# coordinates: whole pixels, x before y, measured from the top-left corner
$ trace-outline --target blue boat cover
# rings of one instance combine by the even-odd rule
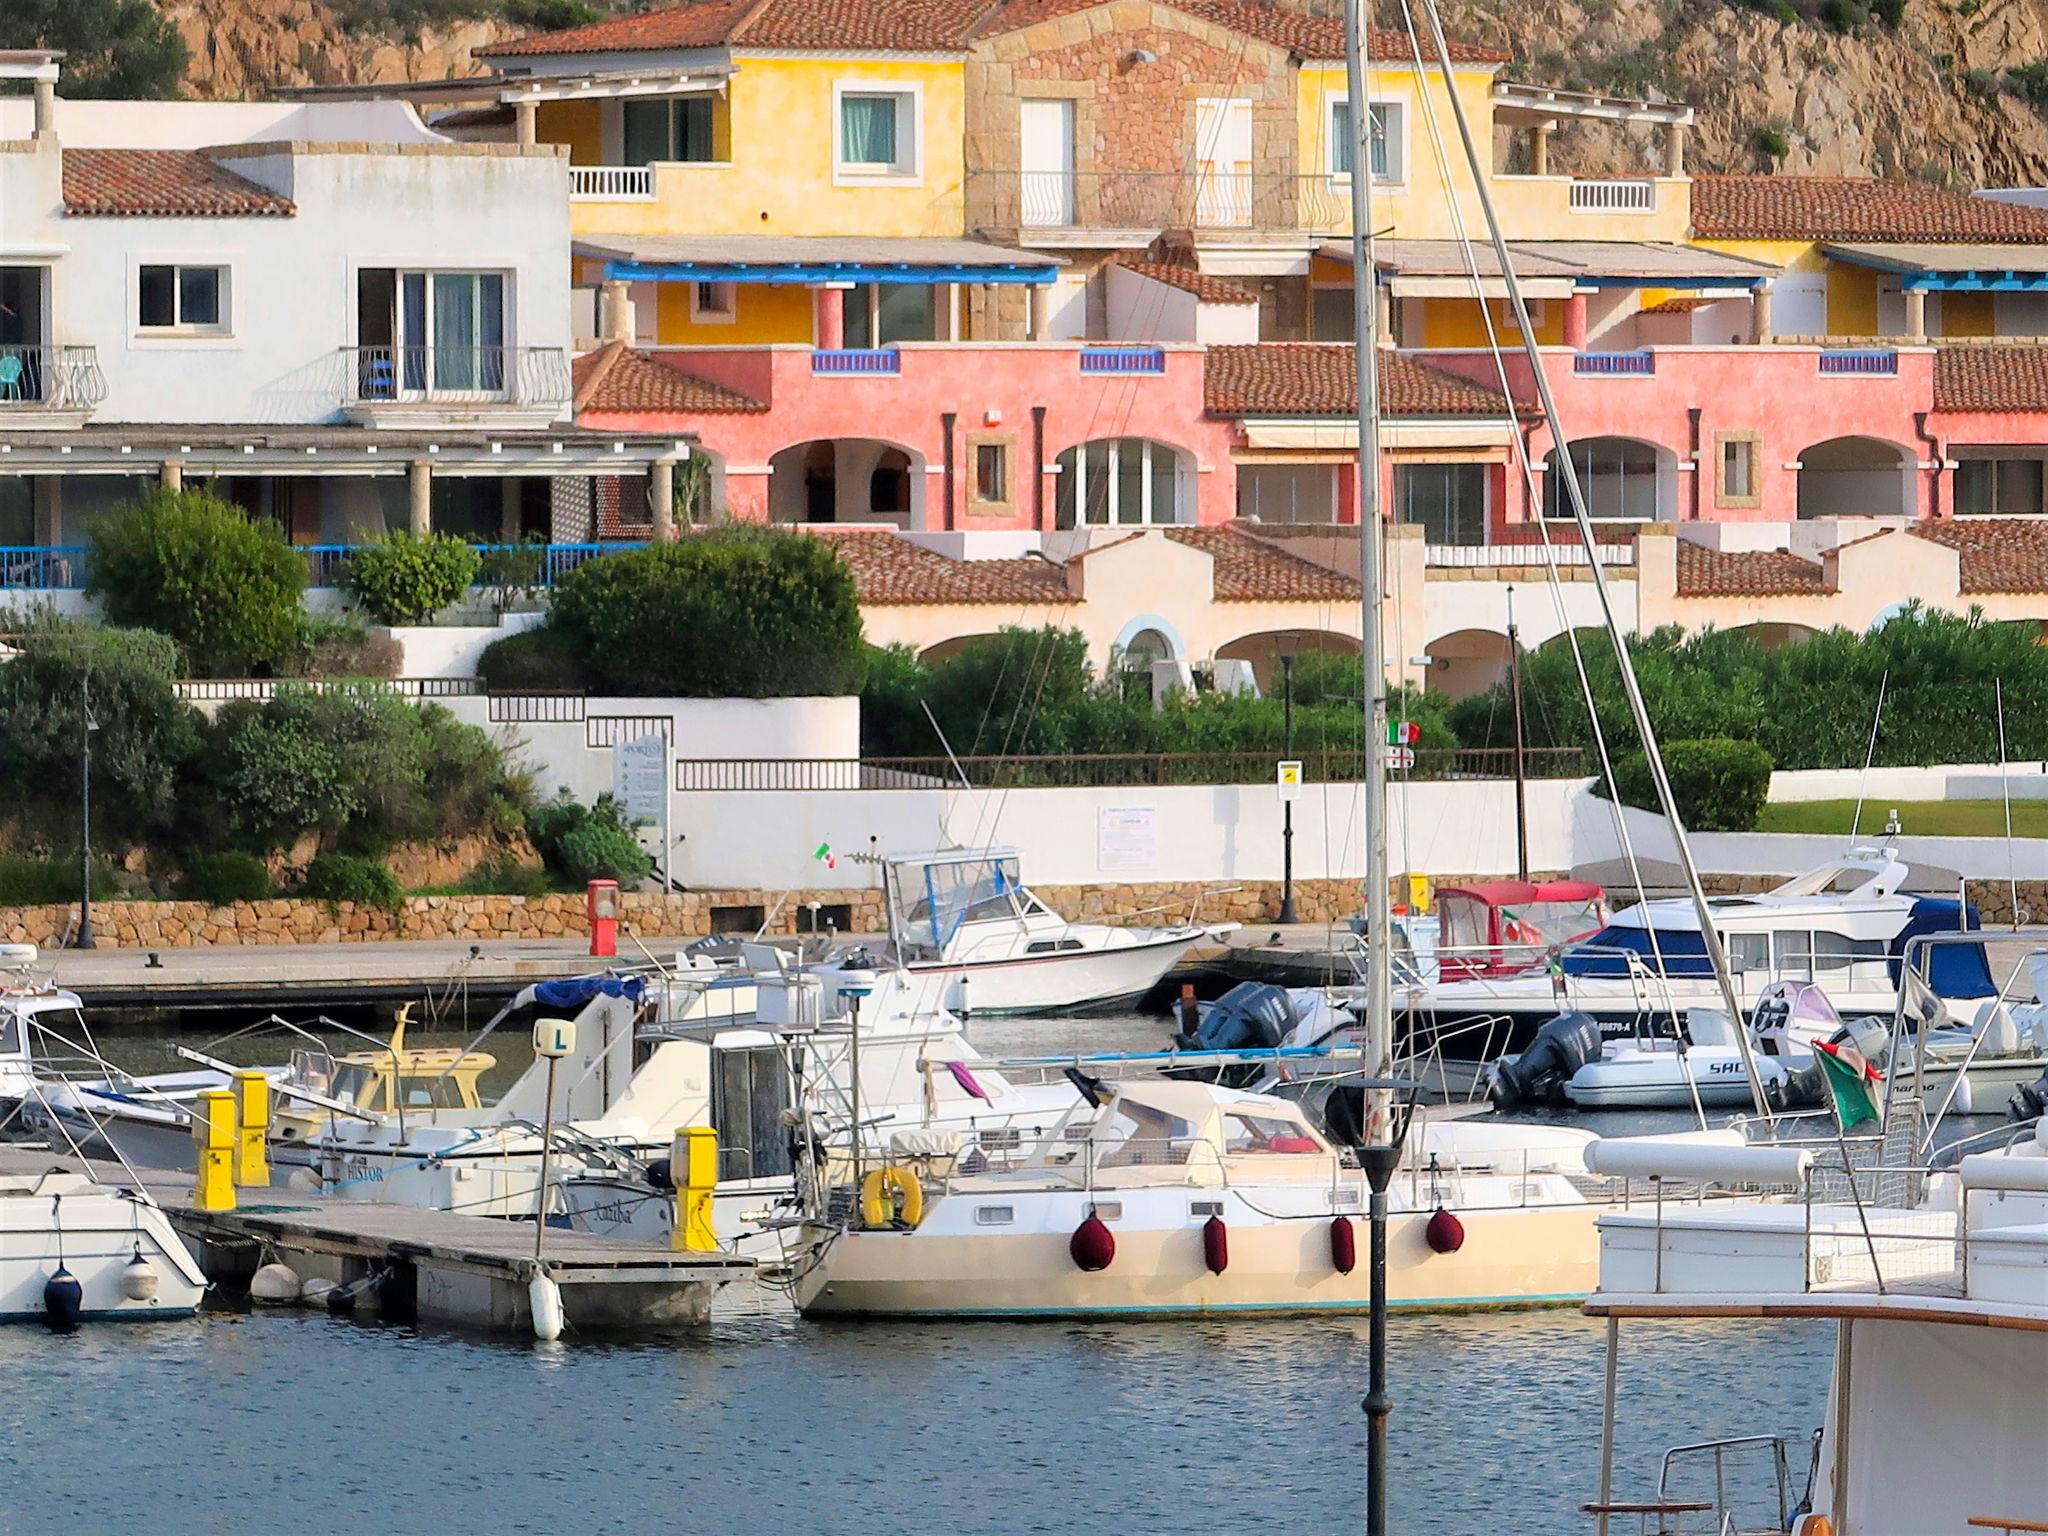
[[[1925,947],[1926,981],[1933,992],[1942,998],[1979,999],[1995,995],[1997,991],[1982,942],[1935,945]],[[1895,987],[1898,982],[1907,945],[1913,938],[1927,934],[1978,930],[1981,922],[1977,908],[1953,898],[1923,897],[1915,901],[1906,925],[1892,942],[1890,972]]]
[[[643,989],[643,979],[639,977],[612,977],[591,976],[550,980],[535,984],[532,990],[535,1004],[552,1008],[570,1010],[580,1009],[597,996],[624,997],[638,1002]]]
[[[1561,955],[1561,968],[1566,975],[1625,979],[1629,974],[1627,951],[1639,956],[1654,974],[1657,970],[1657,955],[1662,953],[1664,974],[1674,977],[1709,977],[1714,974],[1702,935],[1698,931],[1656,930],[1654,950],[1649,929],[1610,924]]]

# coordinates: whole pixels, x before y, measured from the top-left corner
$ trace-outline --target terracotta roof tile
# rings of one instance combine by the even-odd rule
[[[1356,412],[1356,369],[1351,345],[1339,343],[1262,343],[1212,346],[1206,353],[1205,405],[1213,415],[1348,415]],[[1496,389],[1383,348],[1377,356],[1382,415],[1389,417],[1506,416],[1506,400]]]
[[[691,414],[765,412],[769,405],[728,387],[698,377],[616,340],[577,358],[572,365],[576,413],[666,413]]]
[[[62,155],[64,211],[73,216],[196,217],[292,216],[296,211],[292,201],[225,168],[202,152],[191,150],[135,149],[66,149]]]
[[[1275,601],[1356,602],[1360,594],[1360,584],[1325,567],[1280,549],[1241,529],[1224,525],[1167,529],[1167,538],[1210,555],[1214,563],[1214,598],[1218,601]]]
[[[1933,407],[1938,411],[2023,412],[2048,411],[2048,346],[2022,344],[1943,347],[1936,353],[1933,386]]]
[[[1717,302],[1718,300],[1693,297],[1667,299],[1655,304],[1641,307],[1639,313],[1647,315],[1667,315],[1686,314]]]
[[[1228,280],[1176,264],[1119,258],[1113,264],[1140,275],[1192,294],[1203,303],[1256,304],[1259,298],[1254,292]]]
[[[1309,59],[1334,60],[1344,56],[1343,23],[1341,17],[1309,15],[1260,0],[1157,0],[1161,4],[1240,35],[1252,37]],[[981,35],[1010,31],[1095,7],[1106,0],[1006,0],[977,31]],[[1368,53],[1377,60],[1396,60],[1412,56],[1405,32],[1375,27],[1369,32]],[[1450,50],[1453,63],[1506,63],[1509,53],[1451,40]],[[1434,50],[1424,43],[1424,62],[1435,62]]]
[[[2025,594],[2048,593],[2048,527],[2031,519],[1967,516],[1916,525],[1910,531],[1916,536],[1958,552],[1960,584],[1963,594]]]
[[[853,573],[862,604],[882,606],[941,605],[1031,605],[1079,601],[1067,588],[1062,566],[1034,557],[987,560],[954,559],[924,547],[888,529],[829,529],[812,526],[805,531],[829,539]]]
[[[1775,175],[1701,175],[1692,182],[1692,220],[1696,238],[1891,241],[1925,243],[1991,242],[2022,243],[2048,242],[2048,213],[2006,202],[1977,198],[1921,181]]]
[[[1827,594],[1833,591],[1820,563],[1783,551],[1719,551],[1682,538],[1676,543],[1676,594],[1682,597],[1735,597]]]

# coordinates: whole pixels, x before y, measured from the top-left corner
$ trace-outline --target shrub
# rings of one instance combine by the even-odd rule
[[[479,552],[475,585],[486,592],[495,611],[501,615],[519,601],[541,590],[544,584],[546,561],[546,546],[536,539],[517,544],[491,546]]]
[[[334,904],[345,902],[388,910],[396,910],[403,897],[395,876],[381,863],[371,859],[335,853],[317,855],[307,866],[302,889],[307,896]]]
[[[396,694],[372,684],[318,689],[285,685],[260,705],[241,701],[222,708],[212,727],[209,770],[231,827],[243,841],[259,848],[283,847],[309,830],[359,851],[377,852],[425,830],[429,818],[422,801],[429,736],[420,711]]]
[[[1763,124],[1754,129],[1753,144],[1759,155],[1771,162],[1782,160],[1790,152],[1790,143],[1784,131],[1777,124]]]
[[[200,853],[187,857],[177,883],[178,893],[186,899],[202,901],[214,906],[261,900],[273,894],[273,885],[268,868],[262,860],[244,852],[230,850],[214,853]]]
[[[402,663],[404,647],[389,634],[372,635],[360,622],[352,618],[302,613],[297,647],[286,668],[291,676],[310,678],[366,678],[389,679],[397,676]]]
[[[766,697],[843,694],[858,691],[864,660],[858,599],[851,573],[828,540],[751,526],[729,524],[715,530],[580,564],[555,586],[549,621],[576,641],[600,687],[622,694],[703,697]]]
[[[465,540],[441,532],[418,535],[400,529],[362,544],[343,561],[338,576],[340,586],[384,625],[421,624],[460,598],[478,575],[479,557]]]
[[[267,665],[291,653],[300,635],[300,598],[308,579],[305,561],[273,523],[252,521],[242,510],[203,491],[156,489],[93,526],[87,591],[101,600],[107,620],[117,627],[155,629],[176,641],[195,670],[208,673]]]
[[[1755,743],[1721,738],[1675,740],[1662,744],[1665,766],[1679,814],[1689,831],[1752,831],[1768,796],[1773,764],[1769,754]],[[1636,751],[1615,761],[1615,782],[1622,803],[1652,810],[1660,808],[1645,754]]]
[[[623,886],[635,885],[650,873],[653,865],[620,815],[611,795],[601,795],[593,806],[586,808],[564,792],[555,799],[530,809],[525,816],[528,836],[551,872],[575,886],[596,879],[615,879]]]
[[[1784,25],[1796,25],[1802,20],[1801,13],[1789,0],[1736,0],[1744,8],[1757,11],[1774,19]]]
[[[2038,112],[2048,114],[2048,60],[2038,60],[2031,63],[2006,69],[2004,80],[2005,85]]]
[[[1998,77],[1995,71],[1985,68],[1971,68],[1964,70],[1962,78],[1964,87],[1967,92],[1982,101],[1989,102],[1996,98],[1998,87]]]
[[[1887,28],[1896,31],[1904,22],[1905,0],[1872,0],[1871,13]]]
[[[1870,17],[1870,8],[1861,0],[1823,0],[1818,12],[1818,18],[1824,27],[1838,34],[1845,35],[1855,33]]]
[[[80,889],[79,862],[75,852],[68,858],[42,858],[19,855],[0,855],[0,906],[53,905],[78,901]],[[92,892],[95,899],[113,897],[118,887],[111,867],[102,860],[95,860],[92,872]]]
[[[429,836],[456,837],[479,831],[510,833],[522,825],[522,811],[531,794],[530,777],[509,767],[504,749],[481,728],[465,723],[441,705],[425,704],[418,711],[425,734],[421,792],[431,823],[420,830]]]
[[[485,648],[477,663],[477,673],[489,691],[535,689],[588,690],[595,681],[585,659],[583,642],[564,630],[543,624],[498,639]]]

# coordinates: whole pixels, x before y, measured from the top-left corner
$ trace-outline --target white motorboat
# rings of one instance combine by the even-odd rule
[[[1136,1000],[1155,988],[1194,944],[1235,931],[1236,923],[1133,927],[1071,922],[1053,911],[1022,883],[1016,849],[988,847],[896,856],[883,861],[891,947],[898,961],[925,985],[928,1004],[962,1014],[1071,1012]]]
[[[38,1085],[37,1056],[49,1054],[52,1036],[69,1041],[82,1051],[85,1034],[81,1001],[77,995],[56,986],[52,980],[35,974],[40,952],[34,944],[0,944],[0,1121],[12,1121]]]
[[[42,1321],[65,1332],[82,1321],[185,1317],[195,1312],[206,1290],[205,1276],[159,1206],[134,1191],[102,1185],[81,1173],[55,1168],[40,1173],[0,1175],[0,1322]]]

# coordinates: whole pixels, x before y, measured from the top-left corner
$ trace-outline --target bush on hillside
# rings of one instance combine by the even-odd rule
[[[274,884],[263,860],[245,852],[226,850],[214,853],[197,853],[187,857],[177,883],[178,894],[185,899],[205,902],[213,907],[264,899],[274,894]]]
[[[476,671],[487,689],[494,692],[521,690],[590,690],[596,681],[585,658],[583,641],[568,632],[546,623],[495,640],[481,652]]]
[[[334,904],[349,902],[364,907],[396,911],[402,900],[402,894],[396,878],[388,868],[377,860],[336,853],[326,853],[316,857],[307,865],[302,888],[305,895]]]
[[[379,622],[386,625],[419,625],[458,600],[479,575],[479,556],[465,540],[443,533],[414,534],[400,529],[360,544],[341,564],[338,576],[339,585]]]
[[[1768,753],[1752,742],[1712,738],[1674,740],[1662,744],[1662,753],[1675,804],[1687,831],[1740,832],[1752,831],[1767,800],[1773,764]],[[1622,803],[1654,811],[1661,809],[1646,755],[1638,750],[1615,761],[1615,785]]]
[[[241,509],[204,491],[155,489],[93,525],[87,591],[101,601],[108,622],[116,627],[154,629],[176,641],[194,671],[207,676],[271,665],[294,652],[300,633],[300,599],[307,582],[306,562],[272,522],[251,520]]]
[[[579,804],[564,791],[557,798],[532,807],[526,814],[527,835],[551,872],[565,881],[578,886],[596,879],[613,879],[627,889],[648,877],[653,865],[620,814],[611,796],[602,794],[591,808]]]
[[[0,855],[0,907],[50,905],[78,902],[80,890],[80,865],[75,850],[69,857],[44,858],[21,855]],[[92,894],[96,900],[116,896],[119,886],[111,868],[104,860],[95,860],[92,872]]]
[[[292,677],[323,679],[389,679],[397,677],[403,660],[403,646],[389,634],[373,634],[354,617],[302,613],[298,638],[293,652],[279,670]]]

